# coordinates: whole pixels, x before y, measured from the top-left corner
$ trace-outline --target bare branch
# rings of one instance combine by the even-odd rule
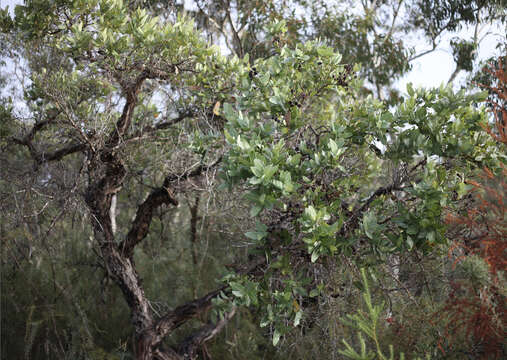
[[[390,193],[391,191],[400,190],[400,189],[397,185],[393,183],[385,187],[381,187],[376,190],[366,201],[362,206],[355,211],[351,217],[356,218],[369,207],[369,206],[377,197]]]
[[[195,202],[193,205],[189,203],[191,217],[190,222],[190,230],[191,235],[190,239],[191,243],[192,254],[193,266],[197,266],[198,261],[197,260],[198,255],[197,251],[196,244],[198,240],[197,235],[197,223],[199,219],[198,211],[199,209],[199,202],[200,198],[199,194],[195,197]]]
[[[411,168],[408,171],[407,176],[396,181],[387,186],[378,188],[375,192],[373,192],[365,202],[365,203],[354,211],[349,220],[351,222],[358,218],[369,206],[376,198],[382,195],[388,194],[393,191],[402,190],[404,189],[400,186],[408,179],[409,175],[413,173],[417,168],[426,164],[427,160],[428,159],[424,158],[421,160]]]
[[[228,2],[228,8],[226,9],[226,13],[227,19],[231,28],[235,42],[236,42],[238,50],[238,57],[242,58],[243,56],[243,49],[239,35],[235,28],[230,12],[230,2]]]
[[[209,165],[201,164],[193,169],[185,171],[184,173],[179,175],[171,174],[167,176],[164,180],[163,187],[168,187],[172,182],[183,179],[187,179],[193,177],[198,176],[215,167],[222,161],[222,155],[216,161]]]
[[[24,138],[26,139],[25,141],[33,139],[36,133],[47,125],[54,121],[59,114],[59,112],[44,120],[35,123],[31,130]]]
[[[211,300],[219,295],[219,294],[227,288],[225,286],[210,292],[202,297],[194,300],[178,307],[172,311],[169,312],[156,322],[154,329],[158,337],[158,341],[154,343],[156,345],[170,332],[177,328],[189,320],[196,317],[209,309],[212,305]]]
[[[433,41],[432,46],[432,48],[424,51],[409,58],[408,61],[409,62],[410,62],[418,58],[428,54],[436,50],[437,46],[437,43]]]
[[[145,134],[153,133],[160,130],[164,130],[169,128],[179,123],[188,118],[192,117],[196,113],[192,109],[188,109],[186,112],[180,113],[177,117],[158,123],[154,125],[149,125],[144,127],[140,130],[136,131],[132,136],[125,140],[125,142],[130,142],[142,139]]]
[[[228,322],[236,313],[236,308],[233,308],[230,312],[225,314],[224,317],[215,323],[211,323],[211,322],[204,326],[195,333],[183,340],[178,352],[181,354],[185,354],[186,358],[192,359],[196,359],[196,352],[199,346],[215,337],[225,326]]]
[[[17,138],[13,137],[12,141],[17,144],[27,146],[31,156],[38,164],[40,164],[48,162],[61,160],[65,156],[79,152],[81,152],[87,148],[86,144],[82,143],[74,143],[49,153],[39,153],[29,138],[26,137],[22,139]]]
[[[392,22],[388,32],[385,36],[382,45],[384,45],[392,35],[392,34],[394,30],[396,21],[398,17],[401,6],[404,0],[399,0],[396,8],[393,7],[394,11]]]
[[[131,259],[125,257],[110,244],[101,244],[102,252],[106,258],[106,268],[111,274],[113,279],[120,288],[131,311],[132,322],[136,330],[136,333],[142,333],[144,329],[149,328],[153,323],[152,313],[138,274],[135,268],[135,265]]]
[[[159,349],[155,349],[153,353],[154,353],[156,359],[159,360],[180,360],[183,358],[173,350],[169,348],[170,349],[165,349],[163,350]]]
[[[151,223],[155,209],[162,205],[172,205],[177,206],[178,202],[175,196],[170,189],[171,183],[180,179],[187,179],[198,176],[217,165],[222,160],[220,158],[210,165],[201,165],[180,175],[168,175],[164,180],[162,187],[153,190],[147,198],[138,208],[136,217],[126,238],[119,246],[120,251],[130,258],[136,245],[146,237],[149,231],[149,227]]]
[[[191,110],[190,110],[178,115],[178,116],[169,120],[159,123],[152,127],[147,129],[145,129],[145,131],[149,131],[152,129],[156,131],[157,130],[161,130],[166,129],[174,125],[179,123],[184,120],[194,115],[194,112]]]
[[[131,257],[133,253],[134,247],[146,237],[149,231],[149,227],[153,217],[153,211],[163,204],[169,205],[170,204],[177,206],[178,202],[169,188],[161,187],[162,188],[155,189],[141,205],[139,205],[136,216],[131,229],[127,235],[126,239],[120,244],[120,251],[128,257]]]
[[[142,73],[143,74],[139,75],[134,84],[121,84],[124,89],[126,101],[121,115],[116,124],[115,128],[110,135],[109,138],[106,142],[107,147],[111,148],[117,145],[126,132],[131,122],[135,107],[136,107],[138,99],[138,94],[143,83],[146,78],[146,74]]]
[[[83,151],[87,148],[86,144],[82,143],[74,143],[76,144],[71,144],[65,147],[50,153],[46,153],[38,154],[38,157],[36,159],[38,163],[41,163],[61,160],[64,157],[68,155]]]
[[[31,156],[38,161],[39,155],[36,150],[32,142],[36,134],[46,126],[54,121],[60,113],[60,111],[56,111],[44,120],[35,123],[30,131],[26,134],[22,138],[12,137],[12,141],[17,144],[27,146]]]

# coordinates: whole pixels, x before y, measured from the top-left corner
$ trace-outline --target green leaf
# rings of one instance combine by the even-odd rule
[[[299,154],[294,155],[289,157],[288,161],[289,165],[294,166],[298,165],[301,159],[301,157],[302,155],[298,153]]]
[[[458,198],[460,199],[465,195],[472,189],[473,189],[473,186],[465,184],[465,183],[462,182],[458,184],[457,195],[458,193]]]
[[[281,336],[280,332],[276,329],[275,330],[273,336],[273,346],[276,346],[277,345],[279,341]]]
[[[333,139],[330,139],[328,143],[328,145],[330,149],[333,154],[337,153],[338,149],[338,145],[336,143]]]
[[[290,193],[294,191],[294,186],[293,184],[289,182],[290,183],[285,183],[284,186],[284,190],[286,193]]]
[[[247,232],[246,231],[245,236],[253,240],[258,241],[262,240],[266,235],[266,233],[265,232],[251,231],[252,232]]]
[[[274,186],[281,190],[285,189],[284,188],[284,183],[278,180],[273,180],[272,182]]]
[[[363,218],[363,226],[365,233],[366,234],[368,238],[373,239],[378,227],[377,220],[375,214],[372,212],[366,212]]]
[[[332,48],[328,47],[320,47],[317,49],[317,53],[322,57],[329,57],[335,54]]]
[[[251,217],[255,217],[259,215],[259,214],[263,209],[263,207],[259,205],[254,205],[250,210],[250,215]]]
[[[257,177],[257,178],[254,177],[249,179],[249,183],[253,185],[257,185],[261,183],[262,183],[262,178]]]
[[[280,95],[273,95],[269,100],[272,104],[277,105],[283,108],[284,108],[285,103],[283,99]]]
[[[435,241],[435,233],[434,231],[430,231],[429,233],[428,231],[427,238],[426,236],[428,242],[431,244],[433,244]]]
[[[234,296],[239,297],[243,297],[244,295],[243,293],[237,290],[233,290],[232,293]]]
[[[286,184],[291,182],[291,176],[290,172],[286,171],[282,171],[280,174],[280,179]]]
[[[411,96],[413,96],[415,93],[415,91],[414,91],[412,83],[408,83],[406,87],[407,89],[408,94]]]
[[[313,263],[319,258],[319,254],[317,250],[314,250],[311,255],[311,262]]]
[[[470,99],[475,102],[482,102],[486,100],[489,94],[488,95],[488,91],[482,91],[475,93],[470,96]]]
[[[309,296],[313,298],[314,297],[315,297],[319,296],[320,292],[320,289],[316,288],[314,289],[312,289],[309,294]]]
[[[266,180],[270,180],[276,172],[278,170],[278,166],[269,165],[265,167],[264,166],[263,174]]]
[[[236,119],[241,128],[244,129],[248,130],[250,127],[250,121],[248,116],[246,116],[241,112],[239,112],[237,119]]]
[[[314,223],[317,219],[317,213],[315,209],[311,204],[310,206],[305,209],[305,213]]]
[[[304,311],[300,310],[296,313],[294,320],[294,326],[298,326],[300,323],[302,316],[303,312]]]
[[[256,158],[254,160],[254,166],[250,167],[250,168],[252,172],[255,176],[261,178],[264,173],[264,164],[260,159]]]
[[[411,237],[409,236],[407,236],[407,240],[406,241],[408,249],[410,250],[414,247],[414,243]]]
[[[251,148],[250,144],[245,140],[241,138],[241,135],[238,135],[237,140],[237,144],[240,148],[241,150],[246,151],[250,150]]]
[[[236,119],[237,117],[237,115],[232,106],[230,103],[225,103],[223,106],[223,110],[224,116],[228,121],[232,121]]]
[[[412,235],[416,235],[419,231],[419,229],[417,225],[413,224],[409,226],[407,230],[407,234]]]

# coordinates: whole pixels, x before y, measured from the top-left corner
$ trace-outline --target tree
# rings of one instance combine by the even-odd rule
[[[186,2],[192,5],[188,13],[195,18],[199,28],[204,30],[209,40],[214,43],[224,42],[230,52],[240,57],[248,53],[251,59],[268,55],[272,51],[273,43],[267,40],[265,29],[270,22],[285,20],[287,24],[287,33],[278,39],[294,47],[295,43],[321,39],[341,54],[344,63],[361,64],[360,75],[365,81],[364,91],[375,94],[377,98],[395,103],[400,95],[394,83],[411,69],[415,60],[442,48],[445,36],[452,34],[451,46],[457,68],[448,80],[451,84],[461,71],[470,72],[477,57],[478,46],[492,31],[492,25],[506,22],[505,5],[500,1],[463,1],[459,0],[443,1],[363,1],[359,2],[341,1],[326,1],[310,2],[303,0],[261,1],[243,1],[239,0],[221,1],[195,1]],[[165,11],[173,1],[151,0],[143,4],[156,12]],[[467,36],[459,31],[468,26],[473,26],[473,36]],[[420,49],[417,45],[427,45]],[[419,39],[416,45],[414,39]]]
[[[450,337],[450,346],[454,345],[452,340],[457,334],[471,339],[465,343],[472,344],[475,349],[471,350],[483,358],[500,358],[504,355],[503,332],[506,320],[505,295],[500,288],[505,288],[503,275],[506,269],[506,262],[504,257],[506,230],[504,225],[505,211],[505,190],[507,186],[504,179],[507,171],[503,165],[502,172],[495,174],[485,167],[481,173],[479,182],[471,179],[465,181],[471,190],[474,201],[465,213],[448,213],[446,221],[456,228],[452,229],[458,233],[454,247],[461,250],[455,262],[461,264],[457,271],[458,275],[452,285],[452,290],[440,314],[446,318],[446,332],[455,335]],[[486,67],[483,71],[493,77],[494,85],[479,84],[491,92],[488,100],[493,116],[493,128],[488,124],[485,129],[504,151],[507,144],[507,137],[505,119],[507,115],[506,102],[507,76],[502,58],[498,58],[497,64]]]
[[[341,55],[317,40],[286,45],[287,22],[271,22],[264,34],[266,43],[271,44],[271,52],[258,58],[221,56],[217,48],[208,46],[194,29],[193,23],[185,17],[153,17],[146,11],[118,0],[60,1],[31,1],[16,9],[15,24],[7,24],[12,37],[21,37],[31,83],[23,97],[31,116],[26,120],[9,111],[13,119],[6,145],[8,166],[21,169],[29,158],[33,167],[29,188],[49,198],[63,192],[57,218],[65,216],[68,197],[85,208],[79,213],[88,223],[98,266],[117,285],[129,309],[133,335],[132,348],[137,359],[172,359],[195,358],[200,347],[219,333],[240,307],[259,307],[263,326],[271,326],[274,346],[290,326],[300,324],[305,306],[325,288],[319,273],[325,272],[326,264],[340,258],[353,258],[366,265],[394,254],[417,250],[427,254],[447,240],[441,218],[443,206],[459,206],[460,202],[451,195],[462,183],[459,175],[484,164],[494,170],[499,167],[493,141],[481,131],[487,115],[471,105],[484,98],[484,94],[467,95],[442,88],[428,91],[408,89],[409,96],[392,111],[384,103],[362,95],[361,82],[353,77],[354,67],[342,63]],[[221,175],[222,190],[244,195],[250,205],[251,227],[244,235],[250,240],[248,256],[238,256],[216,288],[161,314],[155,311],[147,296],[136,264],[159,210],[177,206],[187,196],[197,200],[216,187],[215,172]],[[177,343],[169,347],[163,340],[185,324],[192,330]],[[13,191],[24,188],[25,178],[3,175],[15,183]],[[195,330],[190,319],[203,318],[205,324]],[[212,307],[217,311],[214,319],[206,313]],[[136,180],[143,185],[141,195],[137,188]],[[195,228],[196,210],[191,214]]]
[[[146,237],[155,209],[163,205],[177,205],[178,201],[173,193],[172,184],[180,180],[197,177],[216,166],[217,159],[201,158],[201,165],[192,168],[184,163],[174,168],[189,171],[169,172],[147,197],[138,205],[129,231],[123,235],[120,243],[116,234],[115,197],[135,171],[128,164],[136,160],[136,143],[164,131],[191,117],[200,109],[187,107],[188,95],[175,93],[177,109],[183,111],[172,119],[173,108],[168,109],[165,121],[153,121],[157,116],[156,109],[144,101],[158,81],[184,90],[220,75],[224,87],[231,85],[224,80],[239,66],[239,61],[228,62],[201,41],[188,20],[180,19],[173,24],[162,24],[158,19],[149,17],[144,10],[130,11],[121,1],[81,2],[72,4],[65,2],[49,3],[45,2],[29,2],[26,7],[17,7],[19,27],[26,30],[26,41],[41,46],[40,57],[47,55],[47,51],[55,52],[56,68],[45,69],[44,64],[34,64],[38,71],[31,74],[32,85],[26,96],[31,108],[33,120],[30,130],[11,140],[26,148],[37,167],[45,167],[59,161],[65,172],[71,173],[77,160],[83,165],[76,174],[74,191],[79,192],[90,213],[90,218],[98,254],[102,261],[102,267],[120,288],[129,307],[136,337],[134,349],[138,359],[193,357],[196,347],[216,334],[234,312],[214,324],[208,324],[184,341],[178,350],[161,350],[159,346],[164,336],[208,308],[211,300],[220,290],[214,291],[179,307],[155,320],[141,283],[133,259],[134,248]],[[51,171],[39,172],[39,183],[44,176],[54,177],[58,174]],[[164,151],[170,157],[171,147],[167,146]],[[198,157],[184,159],[191,164]],[[126,148],[133,148],[127,159]],[[202,65],[216,67],[203,70]]]

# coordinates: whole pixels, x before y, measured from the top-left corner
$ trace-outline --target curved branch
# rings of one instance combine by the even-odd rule
[[[125,97],[126,101],[124,106],[120,117],[116,123],[115,129],[111,132],[105,146],[110,148],[115,146],[119,143],[120,139],[124,136],[131,122],[133,116],[134,110],[137,104],[138,98],[138,94],[144,81],[146,78],[146,74],[141,73],[138,77],[133,84],[122,84],[123,89],[125,93]]]
[[[190,169],[179,175],[173,174],[166,176],[163,183],[163,187],[168,187],[173,182],[182,179],[187,179],[193,177],[198,176],[211,169],[218,165],[222,159],[222,156],[221,156],[211,164],[207,165],[201,164],[193,169]]]
[[[162,205],[172,205],[176,206],[179,204],[175,196],[172,192],[171,187],[172,182],[182,179],[187,179],[198,176],[217,165],[221,161],[221,157],[213,163],[207,166],[202,164],[195,168],[187,171],[182,174],[178,175],[173,174],[166,176],[162,186],[152,191],[143,203],[138,207],[136,215],[131,228],[125,240],[119,246],[119,250],[128,257],[132,256],[135,246],[143,240],[148,235],[149,229],[153,216],[155,210]]]
[[[156,131],[163,130],[167,129],[179,123],[188,118],[192,117],[196,113],[190,109],[180,114],[176,117],[159,123],[155,125],[150,125],[146,126],[139,130],[133,133],[133,135],[129,137],[124,139],[124,143],[139,141],[145,138],[145,135],[148,134],[155,133]]]
[[[37,164],[40,164],[53,161],[57,161],[68,155],[83,151],[87,148],[86,144],[82,143],[74,143],[49,153],[39,153],[35,148],[28,134],[25,138],[21,139],[13,137],[12,140],[15,143],[19,145],[23,145],[27,147],[30,154]]]
[[[432,46],[433,47],[429,49],[421,52],[421,53],[414,55],[410,57],[409,56],[408,62],[410,62],[418,58],[428,54],[436,50],[437,46],[436,42],[433,41]]]
[[[178,202],[169,188],[161,187],[162,188],[155,189],[141,205],[139,205],[136,216],[131,229],[127,235],[126,239],[120,244],[120,250],[125,256],[130,257],[132,256],[135,246],[147,236],[152,219],[154,210],[164,204],[168,205],[170,204],[177,206]]]
[[[61,160],[64,157],[71,154],[84,151],[87,147],[87,145],[83,143],[74,143],[76,144],[71,144],[65,147],[50,153],[46,153],[38,154],[38,157],[36,159],[38,163],[41,163]]]
[[[179,348],[178,352],[185,355],[185,358],[192,359],[196,359],[196,353],[199,346],[215,337],[235,314],[236,312],[236,308],[233,308],[230,312],[225,314],[224,317],[215,323],[209,323],[204,326],[196,332],[185,339],[184,339]]]
[[[158,344],[167,334],[180,326],[188,320],[196,317],[209,309],[212,305],[211,300],[219,295],[219,294],[228,287],[224,286],[211,292],[210,292],[202,297],[189,302],[180,306],[166,314],[155,323],[154,330],[157,335],[158,341],[154,344]]]

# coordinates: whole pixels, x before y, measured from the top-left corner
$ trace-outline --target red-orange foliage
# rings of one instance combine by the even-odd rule
[[[492,111],[495,118],[495,125],[497,132],[493,132],[490,126],[484,126],[485,130],[496,140],[501,143],[507,146],[507,110],[506,106],[507,102],[507,73],[504,65],[502,62],[502,58],[499,58],[497,67],[484,68],[484,71],[489,73],[495,77],[498,81],[497,87],[481,84],[477,84],[481,87],[488,89],[498,97],[498,102],[490,98],[488,101],[492,107]]]
[[[456,334],[460,332],[473,341],[479,348],[477,352],[483,359],[501,358],[504,354],[505,326],[507,322],[506,301],[499,287],[499,271],[505,272],[507,264],[506,253],[507,226],[505,219],[507,184],[505,180],[507,176],[507,169],[503,167],[502,176],[495,176],[489,169],[484,168],[479,181],[468,180],[467,183],[473,186],[472,193],[475,201],[473,207],[469,209],[465,215],[449,214],[446,220],[448,224],[467,229],[467,235],[456,241],[455,245],[463,248],[468,256],[473,254],[482,258],[487,265],[492,281],[488,284],[477,288],[469,283],[454,282],[445,307],[439,314],[447,319],[446,336],[451,343]],[[502,63],[502,59],[498,59],[498,66],[484,69],[495,77],[497,81],[496,86],[478,85],[490,90],[498,99],[488,99],[494,118],[494,127],[485,125],[484,129],[499,143],[507,146],[507,74]],[[442,343],[438,346],[442,349]]]

